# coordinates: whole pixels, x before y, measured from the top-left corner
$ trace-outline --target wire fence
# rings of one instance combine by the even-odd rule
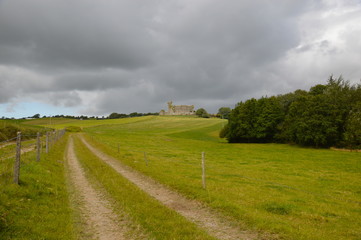
[[[61,130],[53,131],[42,134],[38,133],[33,135],[24,135],[20,132],[17,133],[17,137],[13,138],[0,142],[0,181],[4,183],[12,182],[19,185],[19,182],[21,167],[27,164],[31,161],[40,161],[42,153],[48,153],[53,146],[65,133],[65,129]],[[29,153],[31,153],[32,159],[30,159]]]
[[[106,145],[112,149],[113,153],[120,154],[122,153],[130,155],[135,159],[135,162],[139,163],[144,162],[145,166],[156,165],[160,161],[171,163],[174,162],[180,163],[185,162],[184,157],[176,154],[171,154],[165,153],[168,157],[161,156],[160,154],[156,154],[146,150],[142,151],[118,143],[101,141],[98,139],[95,140],[98,141]],[[361,201],[352,200],[341,196],[335,196],[330,194],[326,195],[322,193],[314,191],[310,191],[299,187],[292,186],[274,181],[270,181],[265,179],[257,178],[241,174],[232,174],[232,177],[236,179],[245,179],[250,181],[253,183],[263,184],[260,186],[271,186],[290,190],[325,199],[335,200],[341,202],[353,203],[357,204],[361,204]],[[207,190],[206,179],[215,177],[211,175],[214,171],[214,167],[209,165],[206,160],[206,156],[205,152],[201,152],[197,153],[187,153],[188,157],[195,159],[195,160],[184,164],[190,164],[194,169],[194,162],[196,161],[199,169],[199,175],[202,182],[202,187]],[[211,170],[212,168],[212,172],[206,170]]]

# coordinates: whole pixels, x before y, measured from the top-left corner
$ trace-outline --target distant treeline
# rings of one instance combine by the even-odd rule
[[[129,114],[117,113],[113,112],[115,113],[111,113],[108,117],[108,119],[116,119],[120,118],[137,117],[153,115],[159,115],[159,113],[140,113],[134,112]]]
[[[239,102],[231,112],[228,123],[221,131],[220,136],[226,138],[231,143],[269,143],[273,142],[286,143],[293,143],[306,146],[321,147],[332,147],[361,148],[361,84],[351,85],[341,77],[337,79],[331,76],[326,85],[316,85],[311,87],[309,91],[297,90],[292,93],[258,99],[253,98],[243,102]]]
[[[154,115],[159,115],[159,113],[140,113],[134,112],[129,114],[117,113],[113,112],[115,113],[112,113],[108,116],[104,116],[100,117],[96,116],[83,116],[85,115],[78,116],[64,115],[44,116],[42,118],[63,118],[74,119],[83,120],[94,119],[98,120],[109,119],[114,119],[123,118],[136,117]],[[41,114],[36,114],[33,116],[31,116],[27,118],[21,118],[24,119],[36,119],[41,118],[40,115]],[[3,117],[0,119],[7,120],[13,120],[16,118],[7,118]]]

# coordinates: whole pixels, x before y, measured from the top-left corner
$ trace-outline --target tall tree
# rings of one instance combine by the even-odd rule
[[[203,108],[199,108],[198,110],[197,108],[196,114],[197,116],[205,118],[209,118],[210,117],[207,111]]]
[[[357,148],[361,148],[361,101],[360,101],[356,103],[348,116],[346,123],[346,130],[344,134],[345,140],[345,145],[350,148],[352,149]]]
[[[231,109],[228,107],[221,107],[220,109],[219,107],[218,114],[219,115],[220,115],[222,119],[228,119],[231,112]]]

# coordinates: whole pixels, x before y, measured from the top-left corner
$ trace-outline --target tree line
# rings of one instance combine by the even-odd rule
[[[305,146],[320,147],[336,147],[361,148],[361,84],[352,85],[341,76],[338,78],[330,77],[325,85],[319,84],[311,87],[309,91],[299,90],[287,94],[257,99],[253,98],[243,102],[239,102],[234,109],[230,112],[228,123],[220,132],[220,136],[227,138],[228,142],[233,143],[269,143],[273,142],[282,143],[292,143]]]

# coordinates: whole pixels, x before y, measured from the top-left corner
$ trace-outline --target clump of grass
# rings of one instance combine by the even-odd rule
[[[280,215],[287,215],[291,214],[292,210],[294,207],[293,205],[289,204],[274,202],[270,202],[263,205],[262,208],[271,213],[277,214]]]

